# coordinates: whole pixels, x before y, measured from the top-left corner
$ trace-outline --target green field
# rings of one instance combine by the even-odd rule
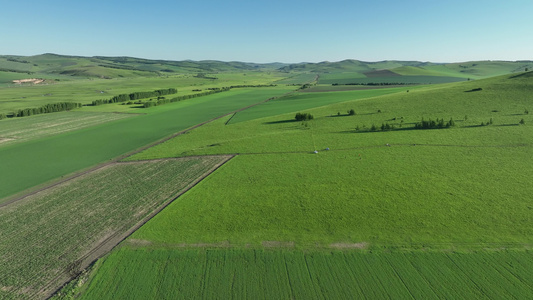
[[[225,157],[206,157],[144,162],[114,164],[40,192],[26,198],[0,210],[0,221],[2,225],[0,234],[0,299],[13,299],[41,298],[50,294],[58,288],[81,268],[85,268],[90,261],[103,254],[99,248],[102,243],[109,243],[104,247],[111,247],[126,235],[127,231],[157,208],[166,203],[204,174],[226,159]]]
[[[307,252],[284,250],[224,250],[140,248],[125,246],[108,256],[103,264],[99,264],[94,275],[81,299],[286,299],[504,299],[508,298],[525,299],[533,297],[530,271],[533,266],[533,255],[529,252],[437,253],[412,252],[404,253],[364,253],[351,251],[319,252]]]
[[[268,108],[263,115],[225,125],[230,116],[206,125],[136,155],[132,159],[233,153],[239,155],[177,200],[137,231],[114,252],[96,267],[82,293],[87,299],[122,297],[152,298],[167,294],[177,298],[200,298],[204,297],[305,299],[336,298],[358,295],[362,298],[530,298],[533,292],[528,266],[531,262],[532,239],[530,189],[532,148],[531,115],[526,114],[530,75],[517,76],[420,88],[366,99],[358,99],[302,110],[314,115],[316,119],[305,122],[293,122],[294,113],[284,113],[283,98],[268,104],[280,106],[279,110]],[[413,124],[423,118],[451,118],[457,120],[455,128],[416,131]],[[311,102],[318,95],[330,97],[349,92],[302,93],[296,96]],[[395,123],[396,130],[370,132],[370,124]],[[149,274],[146,286],[134,274]],[[351,107],[357,112],[355,116],[344,114]],[[492,118],[493,125],[479,126]],[[525,119],[525,125],[517,124],[520,119]]]
[[[9,144],[20,143],[41,138],[89,127],[113,121],[135,116],[135,114],[99,113],[85,112],[78,111],[74,112],[65,112],[59,113],[38,115],[33,117],[17,118],[2,121],[2,125],[0,128],[0,146],[4,146]]]
[[[240,108],[260,102],[274,96],[278,96],[290,91],[292,87],[273,87],[264,88],[235,89],[231,91],[147,109],[145,111],[151,113],[113,122],[111,126],[104,124],[80,130],[18,144],[9,145],[0,148],[0,157],[6,170],[11,170],[0,174],[0,199],[55,179],[68,174],[106,161],[195,125],[231,112]]]
[[[366,62],[352,60],[295,65],[204,62],[148,61],[134,58],[72,57],[47,55],[32,57],[0,57],[0,67],[49,76],[71,74],[44,85],[1,86],[0,112],[51,99],[89,101],[118,94],[174,87],[180,91],[177,96],[205,91],[212,87],[277,83],[276,87],[244,88],[145,109],[132,105],[109,104],[60,113],[0,121],[0,159],[5,170],[0,177],[0,259],[0,299],[43,298],[71,278],[80,275],[56,296],[60,299],[140,299],[163,298],[279,299],[382,298],[451,299],[455,298],[526,299],[533,297],[531,274],[533,241],[531,193],[533,145],[533,115],[529,113],[532,73],[519,73],[530,62],[474,62],[451,64],[394,61]],[[93,260],[90,249],[116,234],[118,243],[133,226],[198,178],[203,179],[157,214],[86,272],[79,272]],[[323,80],[362,80],[368,83],[424,83],[417,86],[386,87],[314,85],[300,91],[296,85],[311,82],[318,73]],[[428,120],[454,121],[452,128],[418,129]],[[16,202],[9,201],[58,181],[62,177],[67,180]],[[71,175],[107,162],[112,164],[78,177]],[[295,121],[296,112],[314,115],[311,121]],[[188,128],[192,130],[159,144],[155,143]],[[0,80],[12,78],[0,70]],[[494,73],[507,75],[485,79]],[[219,168],[230,155],[235,157]],[[260,103],[236,113],[231,112]]]
[[[108,99],[120,94],[128,94],[134,92],[151,91],[159,89],[174,88],[178,89],[178,94],[167,96],[168,98],[198,93],[192,90],[200,90],[204,91],[209,88],[237,85],[246,85],[269,84],[280,77],[263,72],[249,72],[244,73],[217,74],[217,80],[198,79],[191,75],[177,75],[170,77],[151,77],[129,78],[99,79],[85,79],[73,78],[69,80],[52,81],[46,84],[31,85],[27,84],[20,85],[10,84],[4,87],[0,86],[0,113],[10,113],[19,109],[38,107],[49,103],[64,102],[75,102],[85,104],[89,104],[98,99]]]

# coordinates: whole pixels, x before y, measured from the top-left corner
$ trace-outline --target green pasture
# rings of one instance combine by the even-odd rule
[[[296,73],[298,74],[288,74],[284,75],[290,77],[274,82],[277,84],[302,84],[309,83],[315,80],[317,74],[313,73],[306,73],[300,74]]]
[[[436,253],[415,252],[411,253],[364,253],[355,251],[307,252],[286,250],[182,249],[154,249],[123,246],[100,263],[80,299],[414,299],[504,299],[508,298],[525,299],[533,297],[533,288],[528,280],[533,263],[533,255],[529,252]]]
[[[306,89],[292,95],[267,102],[238,113],[232,118],[229,124],[233,124],[254,119],[297,111],[342,102],[373,97],[398,92],[405,91],[405,88],[401,88],[379,89],[352,91],[329,93],[316,93],[309,94]]]
[[[363,73],[357,72],[348,72],[344,73],[324,73],[320,74],[320,77],[319,82],[322,84],[343,83],[350,83],[352,79],[361,78],[366,78],[366,77]]]
[[[357,78],[349,77],[334,79],[328,79],[320,80],[320,84],[371,84],[375,83],[392,84],[398,83],[399,84],[436,84],[453,82],[464,81],[464,78],[444,76],[411,75],[401,75],[397,76],[391,76],[373,77]]]
[[[246,106],[260,102],[274,96],[278,96],[290,91],[290,87],[271,87],[269,88],[259,88],[237,89],[231,91],[147,109],[151,113],[62,134],[18,144],[10,145],[0,148],[0,159],[3,163],[4,169],[10,171],[0,173],[0,199],[76,171],[95,165],[156,141],[179,131]]]
[[[295,123],[293,113],[227,124],[228,116],[140,153],[128,159],[145,159],[214,154],[241,154],[172,205],[134,234],[136,238],[165,243],[230,242],[241,246],[249,243],[257,245],[266,240],[291,241],[303,247],[341,242],[366,243],[371,247],[456,249],[494,247],[522,248],[531,245],[533,233],[528,225],[531,218],[529,182],[533,174],[528,167],[531,163],[533,133],[530,129],[533,117],[523,111],[528,104],[529,74],[513,78],[503,77],[487,80],[430,87],[372,98],[344,102],[306,110],[315,116],[315,120]],[[413,130],[414,124],[423,118],[454,118],[457,125],[451,129]],[[369,127],[387,122],[396,125],[396,130],[385,132],[370,132]],[[308,93],[297,97],[318,97],[319,93]],[[356,110],[356,116],[347,116],[348,109]],[[492,118],[494,124],[480,127],[481,122],[487,123]],[[270,104],[282,103],[290,100],[278,100]],[[525,119],[525,125],[518,124],[521,119]],[[467,92],[480,87],[481,91]]]

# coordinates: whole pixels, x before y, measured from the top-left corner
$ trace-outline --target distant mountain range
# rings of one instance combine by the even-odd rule
[[[155,76],[163,76],[187,73],[204,73],[266,71],[276,71],[288,73],[309,73],[324,74],[341,73],[364,77],[403,76],[444,76],[458,78],[481,78],[528,70],[533,70],[533,61],[477,61],[457,63],[437,63],[413,61],[391,61],[367,62],[356,60],[345,60],[337,62],[303,63],[292,64],[278,63],[269,63],[265,64],[241,62],[225,62],[212,60],[196,61],[187,60],[183,61],[155,60],[127,57],[106,57],[100,56],[88,57],[59,55],[47,53],[42,55],[28,56],[0,55],[0,79],[8,80],[19,79],[30,75],[34,77],[45,76],[69,76],[91,78],[105,78]],[[391,73],[381,72],[385,70]]]

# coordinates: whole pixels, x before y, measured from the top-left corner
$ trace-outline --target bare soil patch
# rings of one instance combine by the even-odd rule
[[[27,79],[13,80],[12,82],[15,84],[23,84],[27,83],[34,84],[39,84],[45,81],[43,80],[45,79],[41,79],[33,78],[31,79]]]

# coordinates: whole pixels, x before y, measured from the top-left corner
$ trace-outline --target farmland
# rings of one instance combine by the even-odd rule
[[[120,248],[95,267],[83,294],[88,299],[130,296],[130,290],[109,290],[117,286],[136,286],[132,268],[149,275],[150,283],[139,287],[138,293],[150,297],[166,294],[186,298],[220,294],[229,297],[318,298],[347,295],[361,295],[367,298],[452,298],[465,296],[475,298],[528,298],[533,292],[529,271],[521,267],[531,264],[531,186],[531,131],[528,124],[533,120],[523,110],[527,107],[528,75],[505,77],[403,91],[372,98],[356,98],[356,91],[299,94],[254,107],[250,117],[234,123],[228,116],[133,156],[127,160],[218,154],[239,154],[234,159],[177,200],[132,235]],[[294,110],[282,102],[298,97],[311,101],[316,97],[333,97],[338,93],[352,93],[353,100],[307,109],[316,118],[306,122],[293,122]],[[413,130],[414,123],[426,116],[457,119],[455,128],[436,130]],[[368,129],[372,123],[379,123],[394,122],[397,130],[372,132]],[[195,278],[197,286],[181,286],[192,281],[185,278]],[[353,117],[344,113],[351,108],[358,112]],[[479,126],[492,118],[493,125]],[[525,125],[517,124],[520,119],[526,119]],[[467,92],[480,87],[479,92]]]
[[[0,173],[0,198],[19,193],[27,189],[79,170],[98,164],[169,136],[187,128],[246,106],[261,102],[271,97],[278,96],[291,91],[293,87],[273,87],[265,88],[235,89],[231,91],[207,96],[189,101],[183,101],[143,110],[146,114],[113,122],[111,127],[103,124],[72,132],[35,140],[28,143],[15,144],[0,148],[0,157],[4,162],[4,167],[13,171]]]
[[[103,254],[101,248],[108,249],[118,242],[135,225],[177,195],[204,174],[225,161],[226,157],[207,157],[200,159],[163,160],[137,163],[120,163],[111,165],[30,196],[5,208],[0,211],[0,220],[3,224],[0,233],[0,263],[2,271],[0,277],[0,299],[40,298],[54,291],[71,276],[87,266],[87,263]]]
[[[140,248],[133,246],[125,246],[109,256],[103,264],[97,266],[93,282],[81,299],[157,299],[161,298],[182,299],[233,299],[237,298],[258,299],[410,299],[443,299],[460,298],[473,299],[482,298],[501,299],[511,297],[524,300],[533,296],[533,289],[529,280],[533,261],[531,253],[517,252],[451,253],[396,252],[392,253],[364,253],[356,251],[306,252],[282,250],[167,249]]]
[[[84,107],[72,111],[0,121],[0,137],[8,137],[0,148],[3,169],[0,178],[0,229],[0,298],[43,298],[73,277],[79,276],[55,296],[61,300],[75,295],[85,299],[215,298],[302,299],[341,298],[532,298],[533,292],[531,277],[533,238],[531,204],[533,118],[530,113],[531,73],[507,74],[521,70],[527,63],[498,62],[451,64],[388,61],[372,63],[353,61],[285,66],[211,62],[149,62],[128,58],[65,58],[45,54],[29,64],[6,59],[5,65],[55,77],[55,68],[73,76],[45,85],[23,85],[7,88],[12,99],[35,90],[36,95],[51,87],[62,101],[79,91],[80,102],[122,93],[176,87],[180,96],[216,87],[244,84],[278,84],[270,87],[242,88],[149,108],[117,104]],[[369,86],[320,84],[320,80],[347,80],[352,78],[392,83],[386,80],[416,78],[419,86]],[[422,129],[420,123],[438,119],[453,121],[453,125]],[[127,236],[114,250],[84,271],[89,264]],[[295,121],[296,112],[314,115],[312,120]],[[446,84],[426,84],[447,77]],[[507,75],[482,79],[501,72]]]
[[[0,130],[0,146],[3,146],[15,143],[19,143],[46,137],[93,126],[100,124],[135,116],[134,114],[101,113],[83,112],[65,112],[53,114],[40,115],[32,118],[22,118],[3,121]]]

